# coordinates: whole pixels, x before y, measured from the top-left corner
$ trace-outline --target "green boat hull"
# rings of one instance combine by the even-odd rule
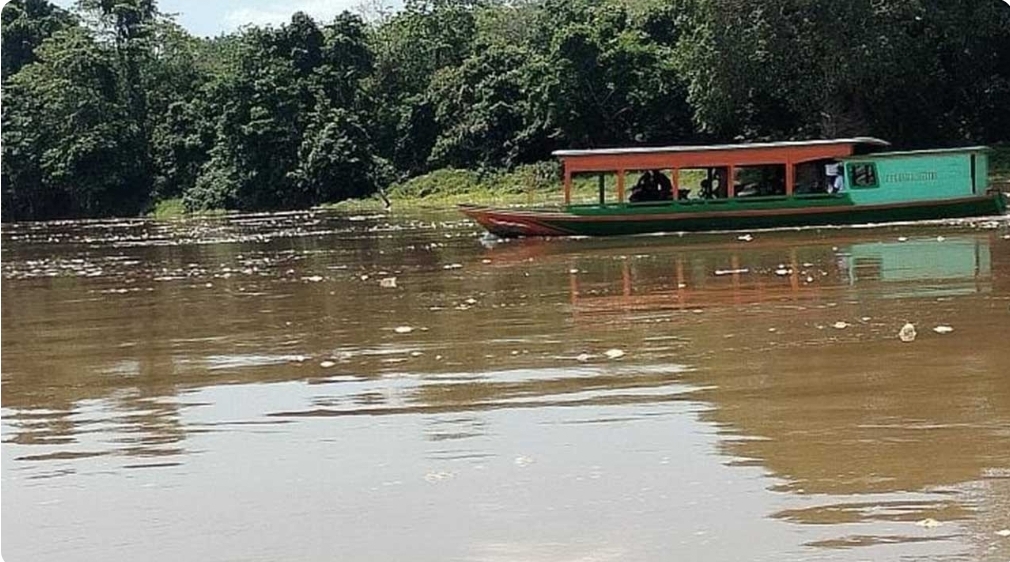
[[[571,206],[564,210],[507,210],[467,205],[459,209],[493,234],[503,237],[536,236],[604,236],[687,231],[749,230],[790,227],[882,223],[1000,215],[1006,212],[1006,198],[1000,192],[985,195],[952,199],[871,205],[855,205],[848,195],[825,195],[765,198],[750,200],[695,201],[684,203],[623,204]]]

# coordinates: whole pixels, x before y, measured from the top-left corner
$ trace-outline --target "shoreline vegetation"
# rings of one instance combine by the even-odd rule
[[[332,203],[324,203],[314,208],[351,212],[374,212],[423,209],[450,210],[462,203],[503,206],[560,206],[563,202],[560,180],[560,168],[556,162],[542,162],[537,164],[521,167],[511,172],[482,173],[470,170],[444,169],[434,171],[388,187],[384,191],[390,207],[378,194]],[[1010,143],[993,146],[990,155],[990,179],[992,184],[1010,194]],[[167,220],[193,216],[214,216],[229,212],[224,209],[187,211],[180,197],[159,202],[146,216],[158,220]],[[573,182],[573,200],[591,202],[597,195],[596,179],[577,176]],[[628,175],[628,184],[632,186],[637,176]],[[684,177],[687,184],[692,181],[690,177]]]
[[[212,38],[193,37],[152,0],[78,0],[67,10],[47,0],[11,0],[2,8],[2,135],[0,220],[5,221],[141,216],[170,217],[187,213],[254,212],[371,205],[376,193],[388,195],[394,206],[449,206],[461,202],[551,206],[561,198],[554,149],[689,145],[871,136],[889,140],[897,150],[1003,143],[992,164],[994,181],[1010,181],[1010,103],[1010,10],[1002,0],[891,0],[887,2],[658,0],[405,0],[399,9],[374,9],[366,15],[345,12],[323,22],[298,11],[281,25],[249,26]],[[597,186],[590,179],[575,185],[579,200],[593,200]]]

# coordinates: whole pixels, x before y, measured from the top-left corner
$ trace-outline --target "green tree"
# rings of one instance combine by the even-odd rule
[[[429,170],[428,159],[438,134],[434,105],[428,95],[428,90],[437,71],[459,66],[471,53],[476,32],[475,2],[464,0],[407,0],[402,10],[371,32],[368,38],[368,45],[374,57],[374,71],[365,84],[370,96],[375,100],[373,114],[373,137],[378,154],[393,163],[398,169],[411,175]]]
[[[435,121],[440,132],[431,151],[430,162],[434,167],[458,167],[507,168],[541,155],[535,153],[546,144],[549,131],[538,118],[543,109],[533,94],[539,80],[550,75],[544,58],[510,46],[493,46],[470,57],[459,66],[440,70],[432,81],[429,97],[435,109]]]
[[[806,0],[764,0],[756,3],[727,0],[695,0],[691,5],[691,30],[679,40],[679,65],[689,82],[689,97],[699,126],[716,137],[775,138],[875,134],[905,146],[925,146],[991,137],[986,122],[1006,123],[1006,112],[998,108],[1006,95],[1010,11],[997,0],[944,2],[915,0],[830,2],[810,2]]]
[[[209,158],[209,152],[213,143],[215,115],[206,98],[206,88],[212,77],[207,65],[200,65],[201,41],[191,36],[174,22],[162,21],[157,24],[152,33],[153,51],[146,61],[142,75],[143,87],[147,99],[146,128],[150,136],[149,144],[153,170],[152,198],[158,200],[181,196],[184,190],[194,185],[201,168]]]
[[[625,8],[617,3],[585,7],[571,23],[559,28],[553,38],[550,57],[557,76],[557,89],[550,95],[553,112],[565,140],[573,146],[591,147],[620,145],[638,142],[658,143],[680,140],[692,134],[686,88],[673,64],[671,49],[652,40],[638,22],[634,22]]]
[[[85,216],[129,215],[138,213],[146,204],[148,179],[144,159],[144,138],[119,94],[115,60],[85,29],[74,27],[56,33],[35,51],[38,60],[13,76],[6,86],[3,115],[4,218],[21,220]]]
[[[77,24],[75,18],[68,12],[44,0],[12,0],[2,7],[2,71],[3,82],[26,65],[36,61],[34,51],[48,37],[58,31]]]
[[[243,209],[296,208],[368,193],[374,190],[372,146],[362,122],[361,80],[370,73],[371,61],[365,42],[364,22],[346,13],[321,29],[310,17],[296,12],[289,24],[276,28],[253,28],[245,31],[237,44],[235,66],[208,85],[208,100],[218,114],[212,154],[192,189],[186,192],[184,200],[189,209],[221,205]]]

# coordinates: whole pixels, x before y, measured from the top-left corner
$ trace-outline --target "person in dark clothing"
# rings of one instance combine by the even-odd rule
[[[655,182],[652,171],[645,171],[642,175],[632,190],[629,199],[630,202],[641,202],[654,200],[655,195]]]
[[[671,181],[666,175],[659,170],[652,170],[653,179],[656,189],[656,194],[657,200],[664,201],[673,200],[673,190]]]
[[[711,180],[707,179],[703,179],[700,184],[700,196],[705,199],[711,199],[715,197],[715,194],[713,189]]]

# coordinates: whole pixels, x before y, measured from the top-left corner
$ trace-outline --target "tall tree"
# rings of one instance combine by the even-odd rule
[[[192,37],[174,22],[162,21],[157,24],[152,32],[153,51],[147,58],[141,78],[146,97],[147,112],[145,118],[149,139],[153,171],[153,199],[179,197],[185,189],[193,185],[203,164],[209,159],[209,151],[213,141],[215,114],[206,99],[205,91],[212,78],[208,65],[201,63],[201,41]]]
[[[698,125],[719,137],[774,138],[876,134],[906,146],[936,145],[980,136],[986,119],[978,119],[977,107],[994,117],[1004,120],[1007,113],[994,107],[1007,91],[1005,73],[1010,11],[997,0],[943,2],[915,0],[828,2],[811,2],[807,0],[764,0],[755,3],[732,0],[693,0],[691,31],[680,40],[680,67],[689,80],[690,98]]]
[[[541,155],[534,153],[546,143],[549,129],[537,118],[544,109],[532,94],[542,79],[549,76],[549,70],[543,57],[507,45],[497,45],[476,53],[459,66],[439,71],[433,80],[429,94],[439,131],[429,162],[435,167],[457,167],[508,168]]]
[[[434,105],[426,94],[437,71],[459,66],[471,53],[476,32],[475,2],[471,0],[408,0],[401,11],[373,30],[369,37],[369,46],[374,55],[374,71],[366,86],[376,102],[374,111],[375,129],[373,134],[379,155],[393,162],[397,168],[409,173],[420,173],[428,170],[428,158],[438,135],[434,114]]]
[[[556,69],[558,89],[550,94],[555,116],[564,137],[571,145],[588,147],[609,146],[639,142],[667,142],[688,137],[692,134],[685,86],[673,65],[671,49],[652,40],[621,4],[603,4],[598,6],[589,5],[577,14],[575,21],[558,29],[553,38],[551,49],[551,64]]]
[[[249,209],[295,208],[372,192],[372,147],[367,133],[361,123],[360,81],[370,73],[371,61],[364,43],[364,23],[358,18],[344,13],[322,29],[306,14],[296,13],[290,23],[277,28],[253,28],[245,31],[239,42],[235,67],[210,86],[211,103],[219,109],[214,148],[194,187],[186,193],[185,202],[191,208],[222,206]]]
[[[76,25],[75,18],[68,12],[45,0],[12,0],[4,5],[2,9],[2,57],[2,78],[3,82],[26,65],[36,60],[34,51],[45,39],[61,29]]]
[[[119,94],[115,60],[84,28],[73,27],[56,33],[36,50],[37,62],[26,66],[8,81],[3,112],[3,166],[4,176],[3,207],[5,219],[36,219],[84,216],[130,215],[138,213],[146,203],[148,178],[144,160],[145,140]]]

